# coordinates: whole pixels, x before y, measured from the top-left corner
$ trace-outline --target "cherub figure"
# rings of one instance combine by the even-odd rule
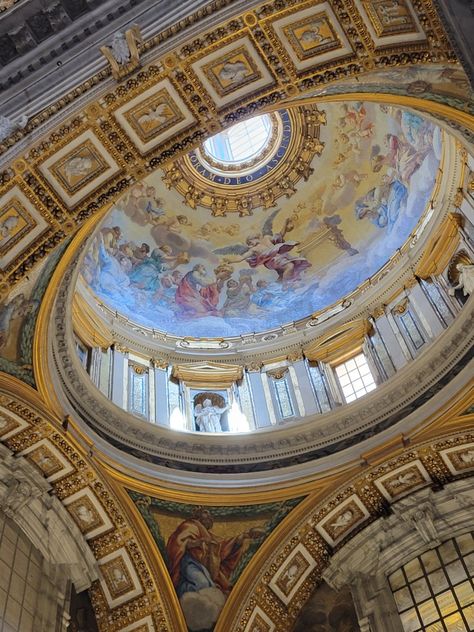
[[[286,219],[280,233],[273,233],[273,222],[280,209],[271,214],[264,224],[262,233],[247,237],[246,244],[239,244],[215,250],[214,254],[233,255],[224,259],[230,263],[247,262],[252,269],[262,265],[268,269],[277,272],[279,282],[286,283],[299,279],[301,275],[312,264],[303,256],[295,256],[288,254],[300,243],[295,241],[285,241],[285,234],[294,229],[294,224],[290,217]]]
[[[458,283],[453,287],[449,289],[449,294],[454,295],[456,290],[462,290],[464,296],[471,295],[474,291],[474,264],[467,265],[460,263],[456,265],[456,269],[459,274]]]

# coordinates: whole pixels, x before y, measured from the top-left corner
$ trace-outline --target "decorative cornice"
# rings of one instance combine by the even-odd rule
[[[341,409],[294,425],[293,429],[288,425],[283,429],[272,429],[272,436],[251,436],[256,455],[251,456],[248,446],[239,445],[239,439],[227,435],[222,442],[217,436],[215,444],[208,438],[204,441],[197,435],[191,440],[168,430],[133,420],[100,395],[94,393],[91,385],[76,365],[78,361],[71,349],[70,336],[67,325],[54,334],[53,347],[56,366],[48,369],[59,377],[61,386],[54,380],[70,401],[75,412],[109,442],[122,449],[136,451],[145,450],[149,459],[159,464],[164,462],[177,468],[210,471],[235,472],[288,466],[295,462],[293,456],[285,455],[285,450],[278,447],[280,433],[284,434],[287,448],[299,461],[313,459],[318,455],[345,449],[397,423],[439,390],[470,361],[474,334],[472,328],[474,304],[470,300],[444,335],[431,344],[430,353],[422,355],[389,381],[361,400]],[[64,314],[68,314],[71,286],[70,278],[75,273],[71,269],[66,272],[56,299],[55,316],[50,321],[64,324]],[[265,446],[263,454],[257,446],[261,439]],[[107,419],[114,419],[113,426],[107,423]],[[226,455],[226,465],[220,464]]]
[[[187,385],[194,388],[210,388],[211,386],[215,388],[229,388],[237,381],[241,379],[243,374],[243,369],[241,365],[222,364],[208,361],[203,363],[183,364],[173,365],[172,376],[182,381]]]

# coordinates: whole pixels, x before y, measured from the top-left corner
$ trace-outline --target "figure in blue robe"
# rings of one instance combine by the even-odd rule
[[[379,186],[372,189],[364,196],[356,201],[355,207],[355,211],[357,219],[361,219],[368,218],[375,225],[380,228],[386,228],[390,231],[398,218],[401,209],[405,207],[408,195],[408,191],[405,185],[397,179],[388,182],[385,175],[385,181]]]
[[[161,254],[158,248],[155,248],[152,252],[150,256],[139,263],[133,268],[129,274],[130,281],[137,287],[146,291],[155,292],[160,288],[160,275],[165,269]]]

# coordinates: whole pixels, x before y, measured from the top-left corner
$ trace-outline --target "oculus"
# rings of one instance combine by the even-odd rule
[[[266,149],[271,139],[273,125],[271,116],[268,114],[264,114],[239,123],[205,141],[203,147],[204,153],[217,163],[220,163],[225,166],[239,166],[261,156],[262,152]]]

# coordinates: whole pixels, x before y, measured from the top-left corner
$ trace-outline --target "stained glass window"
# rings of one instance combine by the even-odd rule
[[[389,580],[405,632],[469,632],[474,629],[474,540],[471,533],[469,533],[444,542],[441,546],[428,551],[406,564],[390,576]]]
[[[335,367],[335,372],[344,396],[345,401],[348,403],[355,400],[376,388],[375,382],[366,359],[363,353],[362,353]]]

